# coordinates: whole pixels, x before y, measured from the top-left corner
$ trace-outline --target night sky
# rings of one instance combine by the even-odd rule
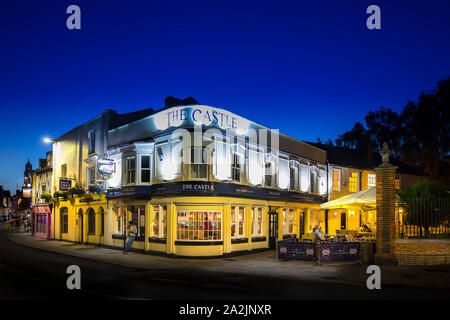
[[[322,1],[232,1],[167,1],[92,1],[71,0],[43,1],[2,0],[0,6],[0,100],[1,112],[0,185],[12,190],[22,183],[25,162],[30,158],[34,168],[52,146],[42,143],[43,136],[56,137],[110,108],[122,113],[150,107],[157,109],[163,106],[164,98],[170,95],[180,98],[192,96],[201,103],[223,108],[256,122],[303,140],[332,139],[363,119],[367,111],[384,106],[400,111],[407,101],[416,99],[421,90],[432,90],[439,80],[450,75],[450,1],[399,1]],[[81,30],[67,30],[66,25],[66,8],[73,3],[81,7]],[[366,25],[366,8],[373,3],[381,7],[381,30],[367,30]]]

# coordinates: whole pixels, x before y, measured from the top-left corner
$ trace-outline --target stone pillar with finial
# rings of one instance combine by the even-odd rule
[[[376,207],[377,211],[376,234],[376,245],[375,264],[380,265],[397,265],[397,257],[395,253],[395,183],[395,174],[397,167],[388,162],[391,151],[389,150],[388,143],[385,142],[381,151],[382,161],[381,165],[375,168],[376,178]]]

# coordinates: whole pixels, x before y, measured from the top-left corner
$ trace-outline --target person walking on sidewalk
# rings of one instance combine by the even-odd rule
[[[129,235],[125,246],[124,254],[128,253],[131,247],[131,246],[137,235],[137,229],[136,225],[132,222],[129,222],[128,226],[127,227]]]

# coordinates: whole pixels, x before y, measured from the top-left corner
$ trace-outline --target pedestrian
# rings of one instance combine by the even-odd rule
[[[128,232],[129,234],[125,247],[124,254],[128,253],[131,247],[131,246],[137,235],[137,229],[136,225],[132,222],[130,221],[127,227]]]

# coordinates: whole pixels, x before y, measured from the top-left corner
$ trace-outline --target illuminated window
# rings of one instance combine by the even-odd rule
[[[167,222],[166,224],[167,212],[167,206],[163,206],[155,205],[154,207],[153,205],[152,226],[152,232],[151,236],[153,237],[160,238],[166,238]]]
[[[193,147],[191,150],[191,178],[197,178],[204,179],[208,178],[208,167],[207,150],[206,148],[198,147]]]
[[[144,183],[149,183],[150,181],[150,156],[146,156],[145,155],[141,156],[141,182]]]
[[[358,180],[358,174],[356,172],[352,172],[350,176],[349,177],[349,192],[357,192],[358,188],[357,186]]]
[[[295,219],[294,209],[283,209],[283,234],[294,234],[294,217]]]
[[[196,210],[177,210],[177,240],[184,241],[197,241],[218,240],[222,240],[222,211]]]
[[[142,206],[131,206],[131,210],[132,220],[135,224],[137,229],[137,236],[142,237],[146,236],[145,235],[145,206],[141,205]]]
[[[368,187],[375,187],[376,185],[376,175],[374,174],[368,174]]]
[[[400,189],[400,180],[401,179],[397,178],[395,180],[395,189],[398,189],[396,190]]]
[[[252,210],[252,235],[255,236],[262,236],[263,234],[263,225],[262,221],[263,215],[263,208],[257,207],[253,207]]]
[[[124,233],[124,227],[123,229],[124,224],[123,222],[125,218],[124,216],[126,212],[126,208],[117,207],[116,209],[115,216],[115,233],[121,235],[125,234]]]
[[[340,190],[341,171],[338,169],[333,169],[332,189],[332,191],[336,191],[339,192]]]
[[[100,225],[100,234],[103,235],[104,235],[104,217],[105,213],[103,207],[101,207],[99,208],[100,220],[101,218]]]
[[[136,165],[136,158],[134,157],[130,157],[126,158],[126,178],[127,184],[135,183]]]
[[[290,189],[293,190],[297,190],[298,188],[297,179],[298,181],[298,168],[294,166],[291,166],[290,169]]]
[[[241,169],[240,158],[239,154],[235,153],[233,154],[232,169],[232,179],[235,181],[240,182],[241,179],[240,178]]]
[[[231,207],[231,237],[233,238],[237,238],[244,237],[245,230],[244,225],[244,207],[237,206],[235,207]]]

